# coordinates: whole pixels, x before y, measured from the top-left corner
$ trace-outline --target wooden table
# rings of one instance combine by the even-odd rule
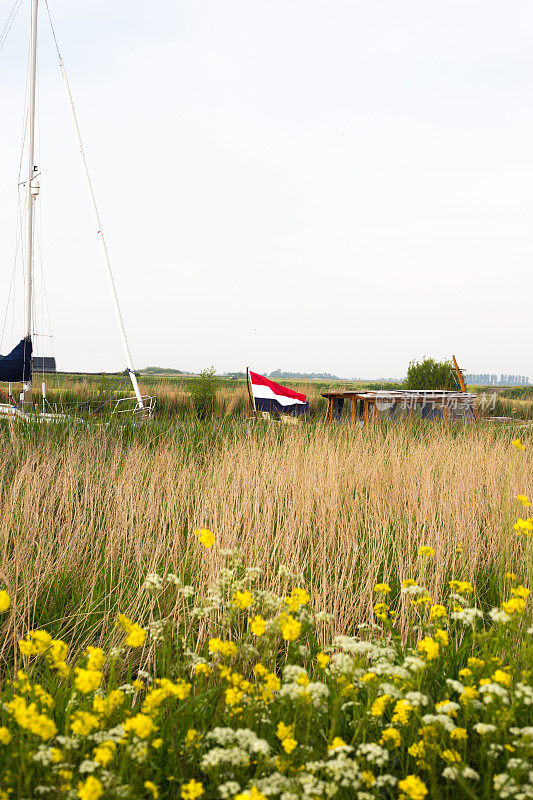
[[[409,417],[413,419],[417,406],[425,407],[429,405],[434,409],[442,405],[442,414],[445,421],[453,417],[452,411],[460,405],[464,410],[463,419],[474,418],[473,409],[476,395],[472,393],[465,393],[446,391],[400,391],[362,391],[354,390],[350,391],[325,392],[321,395],[328,400],[325,421],[329,425],[333,420],[335,400],[349,400],[351,404],[351,424],[355,425],[359,419],[366,426],[371,420],[375,423],[379,420],[382,410],[380,406],[400,405],[409,412]]]

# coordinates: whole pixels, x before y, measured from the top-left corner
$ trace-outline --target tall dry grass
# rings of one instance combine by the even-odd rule
[[[224,419],[201,423],[190,418],[164,426],[123,432],[99,428],[0,428],[0,580],[13,596],[14,608],[2,645],[4,658],[13,658],[12,643],[32,627],[43,626],[71,642],[96,644],[95,635],[112,638],[113,622],[118,610],[146,624],[156,611],[143,584],[147,571],[176,572],[195,587],[205,586],[221,565],[217,547],[242,549],[246,563],[262,567],[266,584],[280,590],[279,564],[287,565],[311,592],[315,606],[335,613],[334,630],[349,632],[359,622],[372,619],[372,588],[376,580],[390,581],[395,592],[401,579],[420,575],[419,545],[434,546],[437,556],[425,565],[427,583],[436,598],[451,577],[472,579],[480,596],[489,602],[507,568],[525,575],[527,542],[511,531],[517,511],[513,497],[531,491],[532,448],[518,454],[510,445],[511,432],[483,426],[397,425],[384,430],[360,431],[341,426],[306,425],[286,427]],[[210,558],[203,558],[192,530],[209,526],[218,537]]]

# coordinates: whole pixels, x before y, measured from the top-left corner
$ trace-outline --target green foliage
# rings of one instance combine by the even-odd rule
[[[203,419],[214,415],[216,407],[218,380],[215,373],[215,368],[211,367],[202,371],[191,383],[191,392],[195,409],[199,418]]]
[[[414,361],[410,362],[406,378],[403,388],[413,390],[459,390],[458,382],[453,365],[450,361],[439,362],[431,358],[426,358],[420,362]]]
[[[137,620],[118,615],[114,648],[88,648],[81,657],[43,628],[28,634],[19,643],[22,670],[0,690],[0,800],[43,796],[89,800],[118,798],[168,800],[267,800],[284,796],[304,800],[310,787],[335,800],[406,800],[529,797],[531,756],[532,642],[526,631],[531,622],[530,591],[509,574],[494,607],[487,613],[476,603],[474,586],[467,580],[451,580],[444,605],[434,604],[425,586],[440,569],[431,547],[420,548],[414,579],[368,586],[368,601],[374,604],[375,625],[360,626],[356,637],[341,635],[323,645],[325,616],[313,610],[310,597],[286,566],[278,570],[278,595],[262,585],[261,570],[247,565],[238,551],[213,554],[213,536],[207,531],[197,531],[212,578],[201,594],[193,590],[184,564],[177,574],[148,572],[143,588],[145,613]],[[0,617],[9,616],[18,596],[0,589]],[[403,634],[397,619],[405,619]]]

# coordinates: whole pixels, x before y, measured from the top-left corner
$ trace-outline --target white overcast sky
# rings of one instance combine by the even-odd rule
[[[239,369],[325,371],[348,377],[403,376],[411,358],[456,356],[467,371],[533,374],[531,332],[533,240],[533,4],[526,0],[114,0],[48,0],[69,75],[135,364],[198,370],[213,364],[220,372]],[[123,369],[123,359],[63,87],[42,2],[40,25],[39,113],[40,219],[43,271],[59,369]],[[4,318],[14,253],[18,178],[28,42],[29,0],[25,0],[0,56],[0,325]],[[1,353],[22,337],[22,297],[18,282],[14,316],[9,312]],[[37,332],[49,333],[41,311],[41,253],[37,254]],[[14,1],[0,0],[0,27]]]

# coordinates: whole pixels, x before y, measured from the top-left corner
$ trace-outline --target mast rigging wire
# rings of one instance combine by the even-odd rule
[[[15,2],[5,21],[3,26],[0,32],[0,50],[1,50],[8,36],[16,17],[22,3],[22,0],[15,0]]]

